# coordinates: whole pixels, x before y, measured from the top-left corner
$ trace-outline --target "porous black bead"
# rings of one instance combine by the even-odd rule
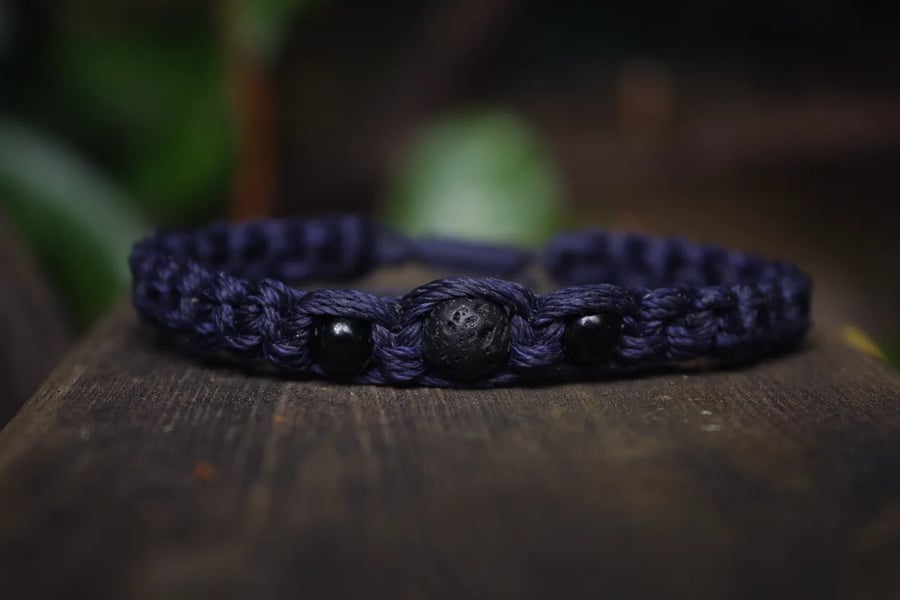
[[[509,319],[505,311],[492,302],[477,298],[454,298],[443,302],[434,307],[426,318],[423,326],[424,357],[428,364],[449,378],[465,381],[473,381],[487,377],[498,369],[508,358],[510,339]]]
[[[319,322],[316,331],[317,345],[314,358],[326,374],[335,377],[348,377],[359,374],[370,360],[372,355],[373,344],[371,338],[371,325],[366,321],[341,317],[324,318]]]
[[[584,366],[594,365],[607,361],[613,354],[620,338],[622,327],[622,321],[619,316],[608,314],[591,314],[578,317],[568,323],[564,334],[563,341],[567,358],[571,363]]]

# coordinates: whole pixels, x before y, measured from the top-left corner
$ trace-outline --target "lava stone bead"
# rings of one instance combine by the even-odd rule
[[[443,302],[434,307],[424,321],[424,356],[427,363],[449,378],[465,381],[473,381],[487,377],[495,371],[507,360],[510,342],[509,318],[503,309],[488,301],[476,298],[454,298]]]
[[[564,334],[563,341],[567,358],[571,363],[583,366],[595,365],[607,361],[615,351],[622,329],[622,320],[617,316],[609,314],[592,314],[579,317],[568,323]]]
[[[360,320],[340,317],[322,319],[316,330],[316,346],[315,358],[327,375],[340,378],[359,374],[370,360],[372,355],[373,344],[371,338],[371,326],[368,322]]]

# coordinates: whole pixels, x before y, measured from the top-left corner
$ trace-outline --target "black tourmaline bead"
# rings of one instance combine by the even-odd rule
[[[615,350],[621,333],[622,325],[621,319],[617,316],[609,314],[593,314],[579,317],[568,323],[563,338],[565,349],[569,362],[583,366],[595,365],[604,362],[610,358]]]
[[[509,319],[503,310],[491,302],[476,298],[456,298],[445,301],[434,307],[424,321],[424,356],[427,363],[449,378],[465,381],[473,381],[487,377],[505,362],[508,356],[510,341]]]
[[[348,377],[360,373],[371,359],[373,345],[371,338],[371,327],[369,323],[361,320],[339,317],[324,318],[316,329],[318,346],[315,358],[325,373],[334,377]]]

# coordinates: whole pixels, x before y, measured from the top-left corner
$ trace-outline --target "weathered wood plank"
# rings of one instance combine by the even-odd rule
[[[404,390],[284,380],[201,363],[182,354],[137,324],[125,307],[90,334],[0,435],[0,584],[11,599],[87,592],[92,597],[174,598],[241,597],[264,593],[289,597],[566,597],[580,590],[594,597],[819,597],[899,597],[900,582],[900,378],[882,362],[843,345],[826,327],[816,331],[806,351],[741,370],[490,391]]]

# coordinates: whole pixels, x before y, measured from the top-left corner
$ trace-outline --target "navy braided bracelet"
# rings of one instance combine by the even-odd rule
[[[409,239],[386,227],[358,216],[273,220],[234,225],[218,224],[193,232],[161,232],[136,244],[130,257],[134,304],[141,319],[186,337],[195,348],[210,352],[226,351],[245,361],[262,360],[286,373],[372,384],[443,386],[492,386],[530,381],[548,381],[657,369],[700,359],[716,359],[730,363],[750,361],[791,348],[801,341],[809,326],[810,278],[791,264],[673,238],[653,239],[641,235],[590,231],[558,235],[541,252],[442,239]],[[381,267],[410,261],[478,276],[438,278],[401,296],[386,296],[345,289],[297,290],[286,283],[347,280]],[[520,279],[540,269],[562,289],[544,295],[510,279]]]

